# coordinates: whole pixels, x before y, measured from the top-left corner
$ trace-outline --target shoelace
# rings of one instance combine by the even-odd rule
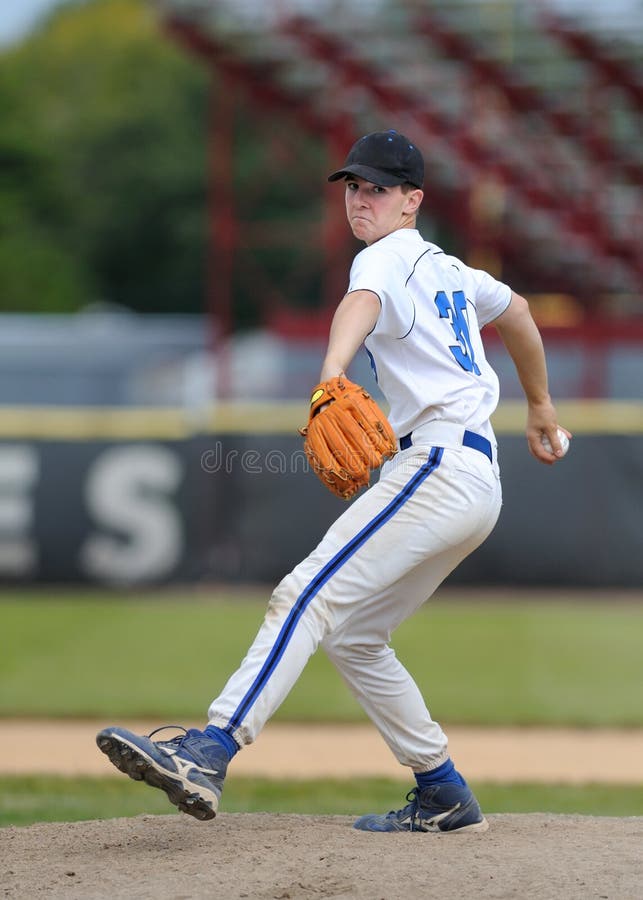
[[[188,735],[188,731],[183,726],[175,725],[164,725],[166,726],[161,726],[153,730],[148,736],[149,740],[153,738],[153,736],[164,730],[173,729],[182,731],[183,733],[165,741],[158,741],[155,743],[171,744],[175,744],[179,750]]]
[[[415,830],[416,823],[419,819],[419,810],[420,806],[419,797],[420,789],[416,787],[409,791],[406,797],[408,804],[402,810],[396,811],[392,810],[388,813],[387,818],[394,817],[398,820],[410,815],[410,820],[409,831]]]

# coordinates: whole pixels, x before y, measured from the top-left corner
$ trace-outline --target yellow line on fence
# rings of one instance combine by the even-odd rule
[[[559,423],[576,435],[585,434],[606,435],[611,434],[634,435],[643,433],[643,401],[567,400],[556,403]],[[526,405],[521,402],[507,402],[500,405],[493,417],[494,429],[498,435],[510,435],[523,434],[526,420]]]
[[[28,407],[0,407],[0,440],[182,440],[198,434],[265,434],[294,435],[307,418],[307,402],[224,403],[198,410],[178,408]],[[557,403],[559,422],[575,434],[615,434],[630,435],[643,434],[643,402],[580,400],[572,400]],[[522,402],[508,402],[500,405],[493,418],[494,427],[498,435],[523,435],[527,409]]]
[[[181,440],[197,434],[228,433],[272,433],[281,434],[296,433],[297,428],[306,422],[307,414],[307,402],[269,404],[246,403],[220,404],[215,407],[196,410],[180,408],[46,407],[0,407],[0,439],[74,440]]]

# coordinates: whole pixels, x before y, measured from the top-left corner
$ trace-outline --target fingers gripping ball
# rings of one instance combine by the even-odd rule
[[[562,451],[563,457],[567,452],[570,445],[569,437],[559,428],[557,434]],[[541,437],[541,442],[545,450],[553,455],[553,449],[549,440],[544,433]]]
[[[385,415],[365,389],[340,375],[320,384],[312,392],[308,425],[299,431],[305,438],[304,449],[314,472],[328,489],[343,499],[349,499],[362,487],[368,485],[371,471],[379,467],[385,459],[394,455],[398,451],[395,436]]]

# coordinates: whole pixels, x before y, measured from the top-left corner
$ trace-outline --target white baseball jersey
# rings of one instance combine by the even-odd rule
[[[389,420],[399,438],[423,424],[435,421],[454,422],[490,438],[489,418],[497,406],[499,393],[498,378],[486,360],[479,329],[500,315],[509,305],[512,290],[485,272],[472,269],[434,244],[424,241],[416,229],[399,229],[360,252],[354,260],[350,275],[349,291],[368,290],[378,294],[382,308],[376,326],[365,342],[378,383],[390,407]]]

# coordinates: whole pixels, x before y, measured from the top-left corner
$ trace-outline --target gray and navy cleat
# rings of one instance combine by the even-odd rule
[[[170,801],[182,811],[200,820],[207,820],[215,817],[223,787],[228,760],[225,750],[217,743],[196,729],[184,730],[184,734],[165,741],[152,741],[152,736],[165,729],[179,726],[165,726],[154,731],[148,736],[140,736],[120,727],[107,727],[97,734],[96,742],[100,750],[106,754],[115,767],[136,781],[145,781],[148,785],[164,790]]]
[[[417,787],[410,791],[406,798],[409,802],[403,809],[382,815],[368,814],[361,817],[353,824],[355,829],[374,832],[395,832],[408,831],[431,832],[483,832],[487,830],[488,824],[481,811],[478,803],[469,786],[446,782],[428,787],[421,790]]]

